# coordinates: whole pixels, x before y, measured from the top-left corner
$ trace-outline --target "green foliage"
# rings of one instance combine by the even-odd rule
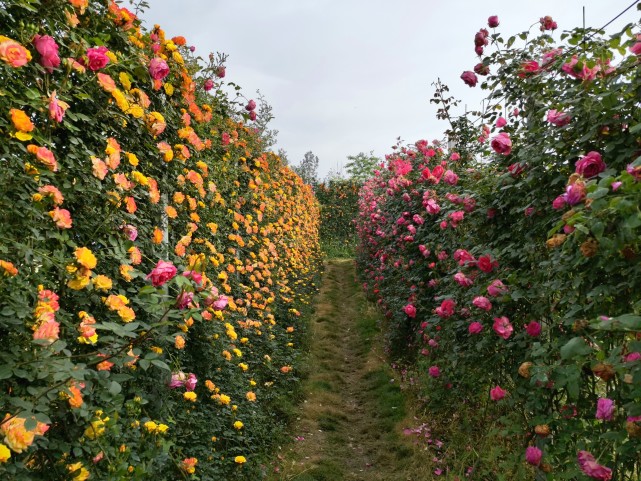
[[[327,183],[319,184],[314,192],[320,204],[320,231],[321,247],[326,256],[332,258],[345,258],[353,256],[356,243],[356,237],[354,221],[358,212],[358,193],[360,185],[352,180],[335,180]]]
[[[377,166],[381,163],[381,159],[375,156],[372,151],[368,154],[361,152],[355,155],[351,155],[347,157],[350,162],[347,163],[345,167],[350,179],[355,182],[361,184],[372,176]]]

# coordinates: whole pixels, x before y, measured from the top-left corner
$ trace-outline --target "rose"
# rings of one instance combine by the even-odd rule
[[[87,61],[86,65],[90,70],[95,71],[99,70],[104,67],[108,64],[110,60],[107,55],[108,49],[104,46],[100,46],[98,47],[88,48],[86,53]]]
[[[12,67],[17,68],[27,64],[32,58],[31,53],[23,46],[17,42],[9,38],[0,35],[0,59],[7,63]]]
[[[487,291],[490,296],[495,297],[505,294],[508,290],[506,286],[503,284],[501,280],[496,279],[487,287]]]
[[[194,271],[185,271],[182,275],[192,280],[197,284],[200,285],[202,282],[202,274],[198,272]]]
[[[603,481],[609,481],[612,477],[612,470],[597,463],[596,460],[592,454],[586,451],[579,451],[577,457],[578,463],[582,472],[595,479]]]
[[[484,76],[489,74],[490,72],[489,66],[488,66],[483,63],[479,63],[475,65],[473,70],[476,74]]]
[[[438,366],[432,366],[428,368],[428,373],[430,377],[436,378],[440,376],[440,370]]]
[[[507,392],[497,385],[498,386],[496,386],[490,390],[490,396],[493,401],[498,401],[502,399],[506,396]]]
[[[483,310],[488,311],[489,311],[493,308],[491,303],[486,297],[482,296],[478,296],[473,299],[472,304],[476,307]]]
[[[220,78],[224,78],[226,74],[226,69],[224,66],[220,66],[216,68],[215,75]]]
[[[440,306],[435,309],[435,313],[442,318],[446,318],[452,316],[454,313],[455,301],[451,299],[446,299],[442,301]]]
[[[571,119],[570,115],[566,113],[552,109],[548,111],[546,119],[549,122],[558,127],[561,127],[568,124]]]
[[[575,165],[576,169],[576,173],[588,178],[594,177],[606,169],[606,165],[603,161],[601,156],[598,152],[592,151],[587,153],[584,157],[577,161]]]
[[[510,337],[513,331],[513,327],[510,322],[508,318],[504,316],[500,317],[494,318],[493,330],[501,337],[506,340]]]
[[[415,318],[416,314],[416,307],[411,304],[406,304],[408,305],[404,306],[403,310],[407,316],[411,318]]]
[[[176,275],[177,271],[176,267],[170,262],[159,260],[157,264],[153,270],[148,274],[147,279],[151,279],[152,283],[155,287],[161,286],[171,279]]]
[[[188,307],[191,302],[193,301],[194,293],[192,292],[182,291],[181,293],[176,300],[177,307],[180,309],[184,309]]]
[[[585,199],[586,195],[585,184],[582,182],[576,182],[566,187],[566,192],[563,197],[567,204],[571,206],[579,203]]]
[[[169,67],[166,62],[162,59],[158,57],[154,57],[149,64],[148,70],[151,76],[155,80],[162,80],[168,75],[170,71]]]
[[[499,20],[498,16],[494,15],[488,18],[488,26],[491,28],[495,28],[499,26]]]
[[[502,132],[492,139],[491,144],[492,149],[497,153],[503,155],[508,155],[511,153],[512,145],[511,139],[507,133]]]
[[[488,273],[492,272],[493,269],[498,266],[498,262],[494,260],[489,256],[480,256],[477,262],[477,265],[482,272]]]
[[[497,128],[501,128],[508,124],[507,123],[506,119],[502,116],[500,116],[496,121],[495,125]]]
[[[213,80],[211,79],[206,79],[203,85],[203,87],[205,91],[209,91],[213,88],[214,84]]]
[[[483,326],[480,322],[476,321],[471,323],[468,327],[468,332],[471,334],[479,334],[483,330]]]
[[[180,371],[176,373],[172,373],[171,379],[168,383],[168,387],[172,389],[175,389],[184,385],[186,378],[186,376],[184,372]]]
[[[540,464],[542,456],[542,452],[539,448],[532,446],[526,447],[525,458],[527,463],[537,467]]]
[[[553,200],[552,206],[555,210],[559,210],[565,207],[566,203],[565,199],[563,195],[560,195]]]
[[[551,16],[540,17],[540,25],[541,23],[540,29],[541,31],[550,30],[554,30],[558,27],[557,23],[553,20]]]
[[[632,54],[637,55],[641,55],[641,35],[637,35],[636,38],[637,41],[631,46],[630,45],[629,50]]]
[[[53,38],[47,35],[42,36],[40,35],[35,35],[33,41],[34,46],[41,56],[40,63],[49,73],[53,73],[53,68],[60,66],[60,59],[58,55],[58,46]]]
[[[224,295],[220,295],[217,300],[213,302],[212,306],[214,310],[218,311],[222,311],[228,304],[228,300],[227,296]]]
[[[615,409],[615,405],[614,401],[608,398],[599,398],[597,402],[597,409],[595,414],[595,418],[606,421],[612,420]]]
[[[249,101],[245,107],[246,110],[250,112],[255,110],[256,106],[256,102],[252,99],[253,100],[249,100]]]
[[[478,78],[474,72],[470,71],[465,71],[461,74],[460,78],[464,81],[464,83],[471,87],[475,87],[478,81]]]
[[[257,117],[257,115],[255,111],[253,110],[249,112],[249,116],[250,120],[255,121]]]
[[[194,391],[197,383],[197,378],[195,374],[191,373],[190,373],[187,379],[184,383],[184,388],[185,386],[186,391]]]
[[[525,326],[527,334],[532,337],[536,337],[540,335],[541,331],[541,324],[536,321],[532,321]]]

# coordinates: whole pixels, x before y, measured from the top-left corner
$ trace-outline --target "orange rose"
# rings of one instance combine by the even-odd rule
[[[22,66],[29,62],[32,58],[31,54],[27,49],[17,42],[9,38],[0,35],[0,59],[6,62],[12,67],[17,68]]]

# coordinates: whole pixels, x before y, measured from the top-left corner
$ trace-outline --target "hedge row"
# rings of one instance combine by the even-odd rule
[[[318,207],[310,188],[261,145],[261,131],[251,124],[256,117],[256,102],[227,96],[223,89],[224,67],[215,56],[197,58],[183,37],[167,38],[159,26],[145,32],[136,14],[112,2],[93,0],[7,0],[0,10],[0,283],[0,407],[0,477],[13,480],[48,479],[256,479],[296,383],[295,365],[304,329],[300,316],[314,291],[319,266]]]

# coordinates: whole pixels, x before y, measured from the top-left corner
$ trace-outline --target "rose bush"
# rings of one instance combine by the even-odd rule
[[[52,0],[45,3],[9,0],[0,11],[0,219],[0,407],[0,478],[13,480],[50,479],[257,479],[295,391],[298,351],[306,330],[301,318],[314,291],[319,266],[318,207],[312,192],[277,156],[263,148],[261,132],[253,127],[242,97],[230,98],[220,86],[225,69],[213,54],[206,60],[195,58],[183,37],[167,38],[159,25],[145,32],[135,14],[113,2],[86,0]],[[215,87],[204,88],[204,79],[218,76]]]
[[[596,30],[574,30],[552,37],[557,25],[551,17],[541,17],[538,32],[526,32],[510,38],[481,29],[474,38],[475,52],[482,57],[474,71],[485,76],[476,85],[488,91],[485,111],[477,118],[455,117],[440,84],[435,98],[440,118],[450,120],[447,151],[441,143],[421,140],[412,145],[400,146],[386,158],[386,165],[361,189],[357,230],[360,238],[358,256],[365,288],[387,314],[390,353],[422,378],[423,396],[430,409],[446,418],[469,419],[468,428],[479,427],[479,437],[496,446],[496,439],[504,449],[480,454],[474,466],[479,479],[509,479],[530,479],[534,468],[538,479],[635,479],[640,469],[641,369],[641,298],[640,293],[641,205],[641,120],[636,93],[641,86],[636,25],[608,38]],[[461,79],[473,88],[476,84],[467,70]]]

